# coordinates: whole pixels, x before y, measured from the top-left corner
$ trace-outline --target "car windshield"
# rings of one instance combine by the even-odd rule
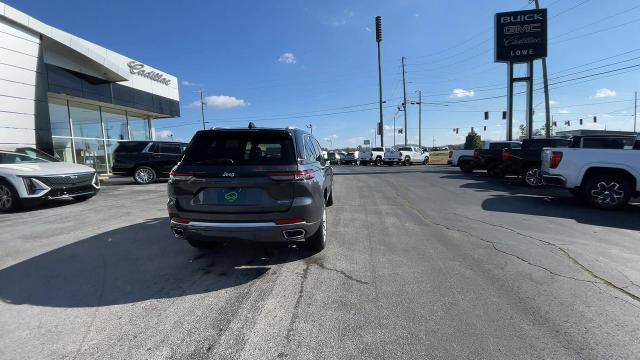
[[[33,163],[38,163],[51,162],[51,161],[44,159],[23,154],[7,152],[0,152],[0,164],[10,164]]]

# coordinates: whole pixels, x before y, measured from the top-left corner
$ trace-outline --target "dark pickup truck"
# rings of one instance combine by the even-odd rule
[[[502,162],[502,153],[504,149],[520,149],[521,142],[517,141],[501,141],[499,142],[492,142],[485,146],[485,149],[475,149],[473,154],[474,160],[462,169],[463,172],[471,172],[474,170],[487,170],[488,176],[499,177],[504,175],[503,171],[500,166]]]
[[[520,176],[527,186],[538,187],[543,185],[542,177],[540,172],[541,164],[541,156],[543,148],[552,147],[556,148],[567,147],[571,144],[571,140],[563,138],[552,138],[548,139],[523,139],[520,149],[512,148],[502,150],[502,162],[500,165],[501,172],[504,174],[512,174]]]

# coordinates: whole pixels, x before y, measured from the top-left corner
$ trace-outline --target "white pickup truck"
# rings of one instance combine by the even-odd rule
[[[584,148],[552,148],[544,149],[542,153],[542,176],[545,184],[567,188],[571,193],[598,208],[610,210],[617,209],[625,205],[630,198],[640,196],[640,149],[633,145],[620,149]]]
[[[360,153],[358,159],[361,165],[366,165],[372,163],[378,166],[384,164],[391,165],[398,164],[402,162],[400,152],[390,147],[376,147],[369,149],[363,149]]]
[[[420,147],[414,146],[404,146],[398,148],[399,154],[402,160],[404,165],[410,165],[418,163],[422,164],[427,165],[429,161],[429,153],[424,151]]]
[[[473,149],[469,150],[451,150],[448,155],[449,157],[447,164],[454,167],[460,167],[466,162],[471,162],[474,160],[473,156],[474,150]]]

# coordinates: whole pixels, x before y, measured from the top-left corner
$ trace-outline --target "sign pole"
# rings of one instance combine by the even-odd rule
[[[526,119],[527,117],[527,138],[532,139],[534,134],[533,123],[533,86],[534,88],[533,79],[533,59],[527,63],[527,114]]]
[[[512,138],[513,113],[513,83],[514,85],[513,76],[513,69],[514,71],[513,63],[509,62],[508,65],[508,79],[507,102],[507,113],[506,136],[506,140],[511,142]]]

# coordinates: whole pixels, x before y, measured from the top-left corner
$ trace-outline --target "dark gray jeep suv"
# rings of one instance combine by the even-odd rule
[[[313,249],[319,251],[326,246],[326,208],[333,203],[332,183],[334,173],[323,157],[319,142],[308,133],[299,129],[265,129],[251,127],[244,129],[218,129],[197,131],[186,150],[183,157],[171,173],[168,185],[168,211],[174,236],[186,239],[193,247],[207,247],[212,241],[234,239],[271,242],[304,242]]]

